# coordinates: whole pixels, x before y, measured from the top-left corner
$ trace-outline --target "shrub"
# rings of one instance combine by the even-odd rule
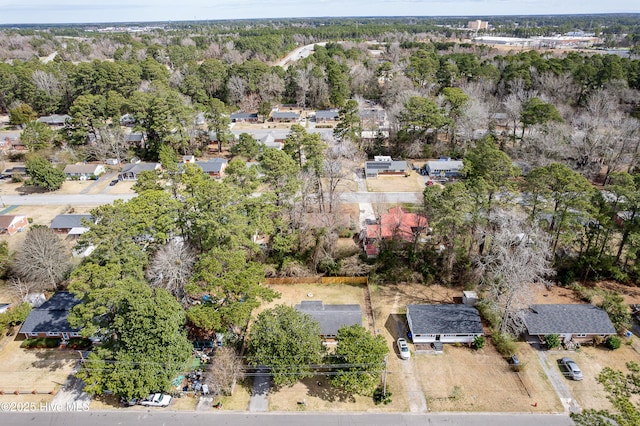
[[[560,339],[558,334],[549,334],[544,337],[545,343],[547,345],[548,349],[551,349],[556,348],[560,346]]]
[[[20,346],[22,348],[54,348],[59,346],[60,339],[56,338],[29,338],[24,340]]]
[[[593,345],[596,346],[600,345],[604,342],[604,338],[601,336],[597,335],[593,337]]]
[[[484,336],[475,336],[473,342],[473,347],[477,350],[483,349],[485,345],[485,340]]]
[[[374,392],[373,397],[374,403],[377,405],[382,404],[386,405],[392,402],[391,398],[392,394],[392,393],[387,391],[385,395],[382,387],[378,387]]]
[[[517,348],[516,342],[514,340],[511,336],[507,334],[496,333],[491,336],[499,353],[505,357],[509,357],[516,352]]]
[[[610,336],[605,340],[605,345],[609,348],[613,350],[620,348],[621,344],[621,339],[617,336]]]

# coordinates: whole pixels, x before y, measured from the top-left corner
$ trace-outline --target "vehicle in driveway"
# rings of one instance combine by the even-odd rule
[[[111,181],[109,185],[109,186],[113,186],[119,183],[119,179],[115,179]]]
[[[172,396],[160,393],[150,394],[147,398],[140,400],[139,404],[144,406],[159,407],[167,407],[170,403],[172,399]]]
[[[397,343],[398,348],[400,357],[405,360],[409,359],[410,357],[410,351],[407,343],[405,339],[403,338],[398,338]]]
[[[560,361],[560,365],[564,368],[566,376],[574,380],[578,381],[583,379],[583,375],[582,372],[576,363],[572,359],[567,357],[563,357]]]

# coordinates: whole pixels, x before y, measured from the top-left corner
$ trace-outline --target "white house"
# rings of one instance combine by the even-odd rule
[[[407,319],[414,345],[436,343],[472,343],[475,337],[484,335],[479,312],[475,307],[463,304],[436,304],[426,305],[407,305]]]

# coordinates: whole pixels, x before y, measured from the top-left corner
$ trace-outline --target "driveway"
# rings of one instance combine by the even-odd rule
[[[249,412],[268,412],[268,395],[271,381],[271,377],[266,369],[258,369],[256,375],[254,376],[253,389],[249,405]]]
[[[581,408],[571,393],[566,383],[566,378],[561,374],[557,363],[548,356],[548,352],[537,349],[537,352],[541,365],[562,403],[566,412],[576,413],[580,412]]]

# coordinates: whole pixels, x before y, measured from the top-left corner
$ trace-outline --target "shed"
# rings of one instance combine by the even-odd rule
[[[479,301],[477,293],[474,291],[463,291],[463,295],[462,300],[465,305],[475,306],[478,302]]]

